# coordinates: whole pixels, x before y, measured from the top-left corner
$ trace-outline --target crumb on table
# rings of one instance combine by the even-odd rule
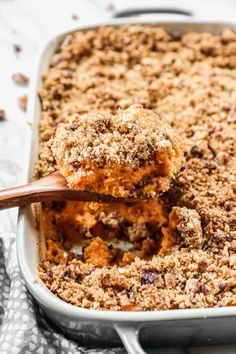
[[[18,105],[21,111],[25,112],[27,109],[27,103],[28,99],[26,95],[21,95],[23,96],[19,96],[18,99]]]

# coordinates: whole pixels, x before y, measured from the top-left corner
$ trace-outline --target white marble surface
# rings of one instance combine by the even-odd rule
[[[37,49],[48,37],[59,32],[64,29],[74,28],[78,25],[109,19],[117,11],[128,9],[144,7],[161,8],[176,8],[192,11],[196,17],[203,19],[211,19],[236,22],[235,16],[236,10],[236,0],[178,0],[151,0],[115,0],[111,1],[107,0],[0,0],[0,107],[6,111],[6,120],[0,123],[0,189],[14,186],[20,182],[24,152],[24,138],[27,127],[27,114],[21,112],[17,105],[17,97],[27,93],[28,88],[17,87],[11,80],[11,75],[16,72],[22,72],[30,77]],[[16,231],[16,223],[17,209],[0,212],[0,231]],[[212,353],[217,354],[222,353],[226,354],[236,353],[235,346],[206,349],[190,349],[187,353],[198,354]],[[13,50],[14,43],[22,46],[22,52],[17,54]],[[78,20],[71,19],[73,14],[79,16]],[[154,15],[160,18],[169,18],[165,15]],[[114,12],[110,7],[111,2],[114,6]],[[177,353],[174,349],[167,353]]]

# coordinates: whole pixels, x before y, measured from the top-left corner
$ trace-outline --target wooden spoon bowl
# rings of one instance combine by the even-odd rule
[[[21,186],[8,189],[0,191],[0,210],[6,209],[19,206],[24,206],[32,203],[45,201],[60,200],[69,200],[103,202],[101,203],[123,202],[130,202],[135,201],[131,199],[129,200],[122,198],[113,197],[109,195],[98,194],[85,191],[77,190],[69,188],[65,179],[58,171],[57,171],[45,177],[28,184]]]

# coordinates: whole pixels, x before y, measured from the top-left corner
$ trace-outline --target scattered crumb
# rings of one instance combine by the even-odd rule
[[[25,75],[21,73],[15,73],[12,75],[12,79],[14,82],[15,83],[20,86],[27,86],[29,82],[29,78]]]
[[[19,53],[22,52],[22,48],[21,45],[17,44],[14,44],[13,47],[15,53]]]
[[[111,12],[115,11],[115,7],[113,3],[111,3],[111,2],[107,4],[106,9],[106,10]]]
[[[0,121],[6,120],[5,119],[5,111],[2,109],[0,109]]]
[[[71,17],[71,19],[76,21],[79,20],[79,16],[76,14],[72,14]]]
[[[21,111],[22,110],[24,112],[26,112],[27,108],[27,99],[28,99],[26,95],[21,95],[23,96],[19,96],[18,99],[18,105]]]

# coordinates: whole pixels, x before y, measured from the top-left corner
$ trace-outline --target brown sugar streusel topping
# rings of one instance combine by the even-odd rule
[[[100,267],[75,260],[68,265],[61,265],[53,266],[47,262],[42,264],[40,270],[40,276],[50,290],[62,299],[74,305],[100,310],[105,309],[119,310],[146,311],[157,309],[167,309],[232,306],[236,305],[236,267],[236,255],[230,255],[225,248],[220,256],[216,257],[212,253],[199,250],[189,250],[183,248],[163,257],[155,257],[150,261],[143,261],[137,258],[129,265],[125,267]]]
[[[56,159],[61,160],[75,168],[88,160],[94,160],[101,168],[108,163],[127,164],[131,166],[134,170],[142,166],[145,162],[150,160],[157,151],[163,149],[172,150],[175,142],[175,139],[169,125],[164,122],[160,122],[158,115],[150,110],[143,109],[141,105],[134,105],[123,111],[121,110],[114,116],[106,112],[94,112],[79,116],[73,116],[70,123],[60,125],[52,142],[52,149],[55,154]]]
[[[55,170],[55,162],[47,143],[59,123],[68,121],[71,114],[81,114],[90,112],[91,108],[116,113],[119,107],[124,109],[133,104],[141,104],[146,108],[155,110],[163,120],[169,123],[184,145],[186,162],[171,189],[162,198],[169,212],[175,207],[179,208],[176,216],[170,217],[169,225],[163,227],[164,241],[169,247],[169,254],[162,253],[147,262],[137,259],[129,265],[122,267],[96,267],[77,261],[63,265],[42,264],[40,275],[50,290],[65,300],[80,306],[100,309],[131,310],[151,310],[177,308],[226,306],[235,305],[236,213],[235,185],[236,167],[236,149],[235,144],[236,128],[236,35],[229,28],[216,35],[205,33],[188,33],[177,37],[161,28],[150,26],[131,25],[117,28],[109,27],[102,28],[98,31],[77,32],[66,37],[52,60],[51,67],[44,78],[44,83],[40,93],[42,104],[42,118],[40,128],[40,158],[36,168],[37,178]],[[72,275],[66,278],[61,272],[74,267],[76,272],[85,273],[87,268],[90,273],[77,279]],[[48,269],[52,271],[53,277],[47,274]]]
[[[142,195],[148,197],[154,197],[168,189],[172,180],[178,171],[183,160],[180,145],[169,124],[160,120],[159,116],[153,111],[145,109],[141,105],[135,104],[124,110],[119,109],[116,116],[104,111],[97,111],[82,115],[73,115],[69,123],[60,124],[56,131],[55,136],[51,141],[51,148],[60,171],[72,188],[85,189],[98,193],[104,193],[121,197],[134,197]],[[115,183],[118,184],[117,191],[113,192]],[[107,189],[103,188],[106,183]]]

